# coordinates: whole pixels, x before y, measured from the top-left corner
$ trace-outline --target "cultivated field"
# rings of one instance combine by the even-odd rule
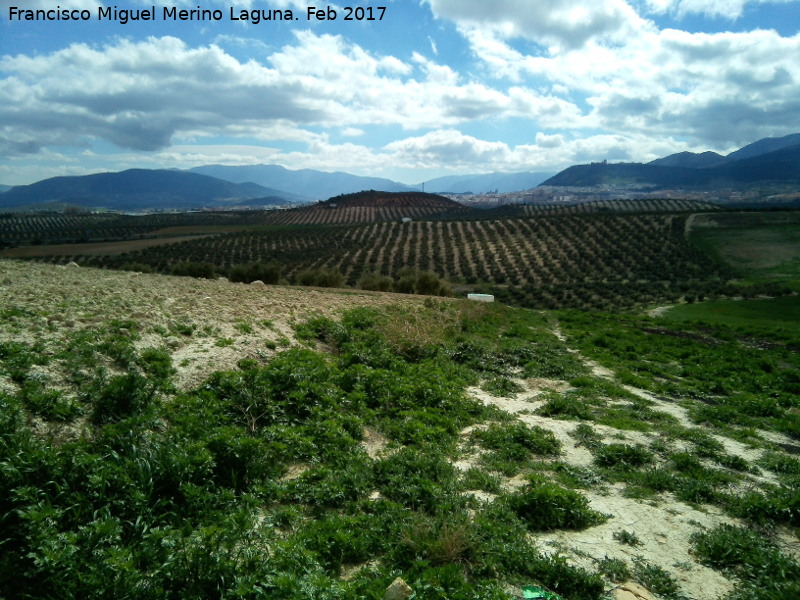
[[[228,275],[234,267],[256,261],[278,264],[285,281],[299,282],[301,273],[319,268],[341,272],[347,285],[357,287],[365,276],[373,273],[396,279],[404,268],[430,271],[460,288],[488,291],[509,302],[530,307],[556,307],[609,308],[675,301],[686,296],[708,296],[726,293],[731,271],[694,248],[685,238],[686,214],[662,213],[654,214],[609,214],[561,215],[487,220],[388,222],[365,225],[272,227],[192,240],[109,256],[87,256],[75,253],[48,256],[48,260],[62,264],[72,261],[91,266],[126,268],[139,264],[163,273],[183,263],[212,265],[219,274]]]
[[[712,600],[795,599],[800,591],[800,326],[790,307],[783,307],[786,329],[762,322],[753,303],[734,322],[701,323],[623,314],[535,311],[449,299],[255,285],[0,260],[0,596],[11,598],[379,598],[398,575],[424,600],[519,599],[524,585],[536,585],[569,600],[601,600],[620,586],[641,591],[641,598]]]

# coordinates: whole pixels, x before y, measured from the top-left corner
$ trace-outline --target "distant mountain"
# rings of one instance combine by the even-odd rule
[[[4,192],[12,188],[13,186],[4,185],[0,184],[0,193]]]
[[[710,151],[701,153],[683,152],[671,155],[664,158],[654,160],[647,164],[658,166],[698,168],[706,168],[719,166],[726,163],[753,157],[772,152],[785,148],[800,145],[800,133],[777,138],[765,138],[745,146],[725,156]]]
[[[471,192],[476,194],[493,192],[504,193],[526,190],[537,186],[553,175],[553,173],[527,172],[518,172],[516,173],[492,173],[480,175],[449,176],[433,179],[417,186],[420,188],[424,187],[425,191],[435,193],[447,193],[454,194]]]
[[[618,163],[614,164],[598,163],[572,166],[546,181],[541,185],[583,187],[605,184],[627,184],[648,185],[661,188],[702,187],[760,183],[800,183],[800,134],[777,139],[768,138],[745,147],[725,157],[722,163],[712,166],[686,166],[714,160],[713,156],[701,159],[703,155],[684,153],[646,164],[636,163]],[[798,143],[788,146],[795,139]]]
[[[800,145],[800,133],[796,133],[778,138],[765,138],[745,146],[740,149],[729,154],[726,158],[727,162],[749,158],[769,153],[794,146]]]
[[[116,173],[105,173],[81,176],[51,178],[28,185],[14,187],[0,195],[0,208],[25,207],[29,209],[55,204],[65,204],[89,208],[101,208],[124,211],[135,211],[159,209],[187,209],[203,207],[240,205],[257,198],[263,199],[272,196],[269,205],[288,204],[285,199],[276,196],[268,189],[253,183],[236,184],[207,176],[179,171],[134,169]]]
[[[341,172],[326,172],[309,169],[297,170],[290,170],[277,165],[261,165],[239,166],[208,165],[191,169],[190,172],[211,176],[235,183],[252,182],[302,197],[305,201],[324,200],[337,195],[357,192],[368,189],[378,189],[386,191],[413,191],[415,188],[385,178],[363,177]]]
[[[708,151],[703,153],[683,152],[671,155],[664,158],[654,160],[647,164],[656,166],[671,167],[704,168],[719,166],[726,161],[726,157],[714,152]]]

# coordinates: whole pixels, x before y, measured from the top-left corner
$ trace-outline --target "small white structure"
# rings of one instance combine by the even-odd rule
[[[471,293],[467,295],[467,299],[472,300],[483,302],[494,302],[494,296],[489,294],[479,294]]]
[[[403,217],[401,220],[402,223],[408,223],[412,222],[412,218],[408,217]]]

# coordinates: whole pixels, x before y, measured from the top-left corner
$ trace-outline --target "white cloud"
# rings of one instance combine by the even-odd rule
[[[137,42],[122,39],[102,48],[78,43],[50,54],[33,56],[7,56],[0,58],[0,110],[0,145],[7,154],[32,153],[51,145],[87,145],[98,138],[127,149],[154,151],[168,146],[173,139],[225,135],[271,140],[314,142],[311,128],[362,128],[367,125],[396,125],[408,130],[452,127],[465,122],[514,116],[548,119],[549,127],[577,122],[581,112],[569,102],[518,86],[505,91],[472,81],[464,81],[457,71],[415,54],[408,63],[393,56],[372,54],[340,37],[303,31],[296,33],[296,42],[270,55],[264,63],[239,61],[217,45],[195,48],[174,37],[150,38]]]
[[[689,14],[701,14],[711,17],[719,17],[734,20],[742,16],[746,5],[755,5],[759,4],[792,2],[797,0],[646,0],[646,4],[650,11],[656,14],[672,13],[681,18]]]
[[[720,150],[770,135],[783,135],[800,129],[800,60],[800,34],[787,38],[770,29],[740,32],[694,33],[672,29],[658,30],[650,21],[621,44],[607,44],[598,39],[587,40],[584,45],[569,52],[523,52],[488,27],[476,27],[463,31],[476,56],[494,76],[522,84],[534,81],[541,87],[549,87],[550,95],[537,94],[540,105],[547,96],[560,108],[551,122],[540,111],[531,111],[541,125],[552,122],[557,129],[580,128],[627,134],[679,137]],[[526,17],[520,17],[510,30],[521,29]]]
[[[528,0],[496,0],[490,3],[483,0],[426,0],[436,17],[453,21],[465,31],[481,31],[487,36],[502,39],[527,38],[552,49],[577,49],[594,39],[621,41],[645,24],[643,20],[625,0],[550,0],[546,2],[532,2]]]

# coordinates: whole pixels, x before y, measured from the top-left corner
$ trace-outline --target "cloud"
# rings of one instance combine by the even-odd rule
[[[35,152],[47,146],[85,146],[93,140],[104,140],[126,149],[153,151],[169,146],[176,137],[240,136],[266,140],[302,140],[307,143],[312,129],[358,130],[368,125],[397,126],[407,130],[436,129],[484,119],[520,116],[550,119],[553,124],[579,120],[581,112],[569,102],[519,86],[503,91],[475,81],[464,81],[457,71],[416,54],[407,63],[393,56],[373,54],[339,36],[298,31],[294,42],[269,55],[264,62],[240,61],[216,45],[193,48],[175,37],[149,38],[138,42],[122,39],[101,48],[78,43],[49,54],[33,56],[7,56],[0,58],[0,124],[0,138],[5,140],[3,149],[10,154]]]
[[[550,0],[546,2],[531,2],[527,0],[497,0],[493,2],[482,0],[425,0],[436,17],[453,21],[464,31],[480,31],[489,37],[503,39],[524,38],[555,49],[577,49],[594,39],[621,41],[643,25],[643,20],[625,0]]]
[[[680,137],[698,146],[723,150],[767,136],[783,135],[800,129],[800,113],[796,109],[800,88],[800,34],[787,38],[772,30],[708,33],[692,33],[675,29],[659,29],[648,21],[622,43],[608,44],[597,38],[587,39],[583,46],[567,52],[523,50],[488,27],[476,26],[462,31],[476,57],[496,79],[506,79],[530,89],[537,83],[539,89],[549,88],[550,94],[536,93],[539,106],[548,98],[554,107],[560,107],[551,121],[543,112],[531,111],[540,125],[552,122],[557,129],[584,129],[612,133]],[[518,15],[508,31],[522,30],[527,17]]]
[[[709,17],[719,17],[734,20],[742,16],[746,5],[754,5],[772,3],[780,3],[791,2],[797,0],[646,0],[646,5],[651,12],[658,14],[671,13],[681,18],[691,14],[702,14]]]

